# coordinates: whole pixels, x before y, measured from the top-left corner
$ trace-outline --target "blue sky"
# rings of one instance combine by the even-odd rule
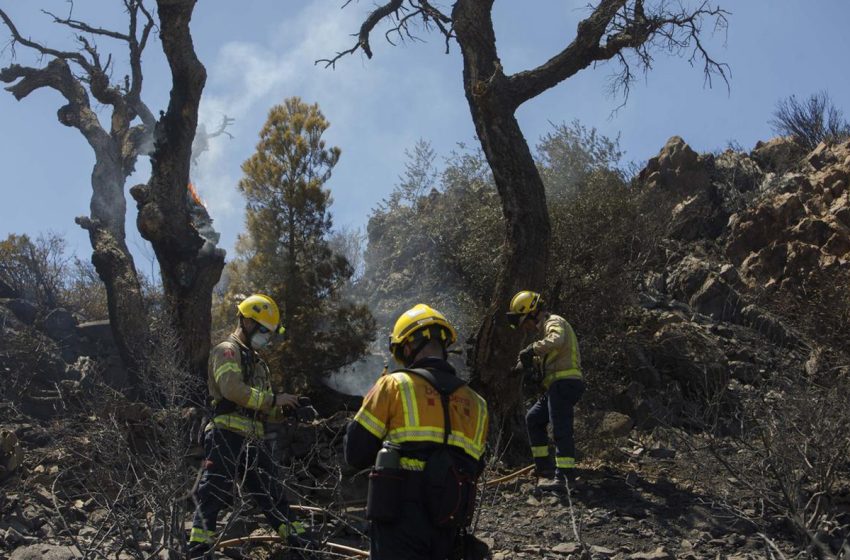
[[[364,226],[371,209],[390,192],[404,166],[404,151],[422,137],[431,141],[439,154],[446,155],[460,142],[477,145],[462,88],[460,52],[455,44],[448,56],[438,35],[421,34],[422,41],[393,47],[383,40],[383,30],[374,33],[372,61],[359,54],[342,59],[333,71],[312,63],[350,45],[364,15],[373,4],[364,0],[341,11],[342,0],[248,0],[237,2],[199,1],[192,24],[195,47],[209,74],[201,109],[201,121],[213,129],[225,113],[236,119],[230,130],[235,139],[218,138],[201,158],[193,177],[222,235],[222,245],[230,250],[243,225],[243,202],[236,188],[242,162],[252,154],[269,107],[294,94],[319,104],[331,124],[325,139],[343,150],[329,185],[334,197],[333,212],[337,226]],[[777,100],[791,94],[802,96],[826,89],[837,105],[850,114],[850,75],[842,65],[850,46],[850,2],[843,0],[719,0],[731,13],[728,32],[709,41],[714,55],[731,66],[731,90],[716,80],[713,89],[706,88],[700,67],[690,67],[686,59],[657,52],[654,71],[634,85],[626,106],[611,114],[622,100],[606,95],[606,84],[616,67],[605,64],[587,70],[522,106],[517,115],[531,145],[550,129],[549,122],[578,120],[610,136],[619,135],[628,160],[643,161],[657,153],[669,136],[680,135],[698,151],[712,151],[734,140],[748,149],[771,134],[768,122]],[[0,90],[0,190],[0,235],[54,231],[66,236],[70,249],[85,257],[89,252],[88,239],[72,220],[88,211],[93,154],[79,133],[55,121],[62,100],[54,92],[43,90],[20,102]],[[585,0],[497,0],[494,15],[500,57],[507,72],[527,69],[546,61],[572,39],[578,20],[587,13]],[[61,14],[68,12],[66,0],[0,0],[25,35],[60,48],[72,48],[72,35],[39,11],[39,6]],[[155,113],[166,106],[170,84],[159,41],[153,41],[146,52],[144,98]],[[122,29],[123,19],[118,0],[76,0],[74,16],[104,27]],[[150,271],[150,252],[135,231],[135,206],[129,205],[128,234],[140,268]],[[146,181],[151,165],[143,158],[127,186]],[[40,64],[26,49],[17,48],[17,63]],[[116,50],[117,76],[123,75],[126,53]],[[0,59],[3,67],[11,61],[8,48]],[[101,50],[116,46],[100,40]],[[3,45],[9,34],[0,27]]]

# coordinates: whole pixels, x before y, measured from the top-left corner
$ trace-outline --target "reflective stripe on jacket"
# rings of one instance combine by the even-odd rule
[[[422,377],[404,372],[396,372],[380,378],[364,398],[362,406],[353,419],[374,436],[395,444],[428,442],[442,445],[444,438],[444,417],[440,394]],[[459,448],[476,461],[482,456],[485,447],[489,419],[485,400],[465,384],[450,395],[450,420],[452,430],[447,443]],[[402,463],[402,467],[411,470],[421,470],[424,466],[418,462],[407,461]]]
[[[210,354],[208,373],[208,389],[215,404],[227,399],[235,405],[238,409],[214,416],[207,428],[217,427],[256,437],[262,437],[264,433],[263,421],[273,408],[274,398],[268,366],[251,350],[242,345],[232,334],[228,339],[213,348]],[[249,371],[243,371],[242,351],[249,352]],[[249,416],[245,412],[253,412]]]
[[[563,318],[551,313],[543,323],[540,334],[542,338],[534,343],[532,347],[536,356],[542,360],[543,376],[543,384],[546,389],[556,380],[573,378],[582,379],[580,353],[577,338],[570,324]]]

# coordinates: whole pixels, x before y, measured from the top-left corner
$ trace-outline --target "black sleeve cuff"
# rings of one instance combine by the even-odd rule
[[[381,447],[382,441],[368,431],[355,421],[351,421],[347,427],[345,439],[344,452],[346,463],[359,469],[363,469],[373,465],[377,454]]]

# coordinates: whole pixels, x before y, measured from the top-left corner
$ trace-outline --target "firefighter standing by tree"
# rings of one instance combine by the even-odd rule
[[[530,291],[520,291],[511,300],[508,319],[511,326],[529,334],[534,333],[539,339],[525,347],[519,354],[516,371],[539,371],[540,381],[545,392],[528,411],[526,417],[529,439],[538,477],[538,487],[542,490],[565,490],[567,479],[572,483],[575,479],[574,408],[585,390],[581,369],[579,348],[575,333],[565,319],[546,310],[545,305],[538,293]],[[552,467],[547,429],[551,420],[556,451],[554,469]]]
[[[488,429],[487,402],[460,380],[447,360],[447,348],[457,340],[456,332],[442,314],[426,305],[420,303],[400,316],[390,336],[390,352],[404,368],[381,376],[364,398],[363,405],[347,428],[345,456],[348,463],[360,469],[375,464],[371,472],[367,516],[370,520],[371,559],[376,560],[440,560],[456,557],[458,542],[469,542],[458,538],[471,519],[474,507],[476,479],[483,469],[483,455]]]
[[[215,529],[219,511],[230,504],[232,488],[235,480],[243,481],[246,494],[254,499],[275,531],[294,547],[307,548],[313,545],[305,536],[305,530],[299,522],[291,520],[288,502],[276,468],[263,442],[265,420],[281,411],[283,407],[296,407],[299,401],[295,395],[272,392],[268,366],[254,352],[268,345],[273,335],[283,332],[278,307],[269,296],[256,294],[248,297],[238,304],[238,327],[227,339],[212,349],[209,363],[208,386],[214,405],[214,416],[205,429],[205,459],[195,498],[197,506],[190,535],[189,559],[212,557],[210,550],[215,540]]]

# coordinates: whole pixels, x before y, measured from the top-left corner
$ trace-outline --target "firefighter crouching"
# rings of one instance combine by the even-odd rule
[[[483,456],[488,428],[487,402],[460,379],[447,361],[447,348],[458,339],[455,330],[440,312],[420,303],[400,316],[390,336],[390,352],[404,368],[382,375],[364,398],[363,405],[347,428],[345,456],[347,462],[360,469],[374,464],[370,476],[367,516],[370,520],[371,559],[376,560],[441,560],[455,557],[458,538],[463,528],[469,525],[474,510],[476,481],[483,468]]]
[[[190,538],[188,559],[211,558],[211,548],[216,539],[215,529],[219,511],[231,503],[234,480],[244,483],[244,493],[256,501],[272,528],[292,546],[303,549],[313,547],[301,523],[292,520],[286,496],[275,466],[263,441],[264,423],[280,414],[283,407],[296,407],[298,401],[295,395],[273,392],[268,367],[255,351],[268,345],[273,335],[283,332],[278,307],[269,296],[255,294],[244,299],[238,306],[238,327],[227,339],[212,349],[209,362],[208,386],[214,405],[213,418],[205,429],[204,447],[205,453],[201,476],[195,495],[196,506]]]
[[[574,417],[574,408],[585,390],[581,369],[579,348],[575,333],[565,319],[546,310],[545,305],[538,293],[530,291],[520,291],[512,299],[508,316],[509,325],[521,329],[524,333],[536,335],[538,339],[526,347],[519,353],[516,371],[539,372],[540,382],[545,392],[528,411],[526,417],[529,439],[538,477],[538,489],[561,491],[566,488],[566,482],[575,480],[576,458],[573,429]],[[547,426],[551,420],[556,451],[553,469],[550,453]]]

